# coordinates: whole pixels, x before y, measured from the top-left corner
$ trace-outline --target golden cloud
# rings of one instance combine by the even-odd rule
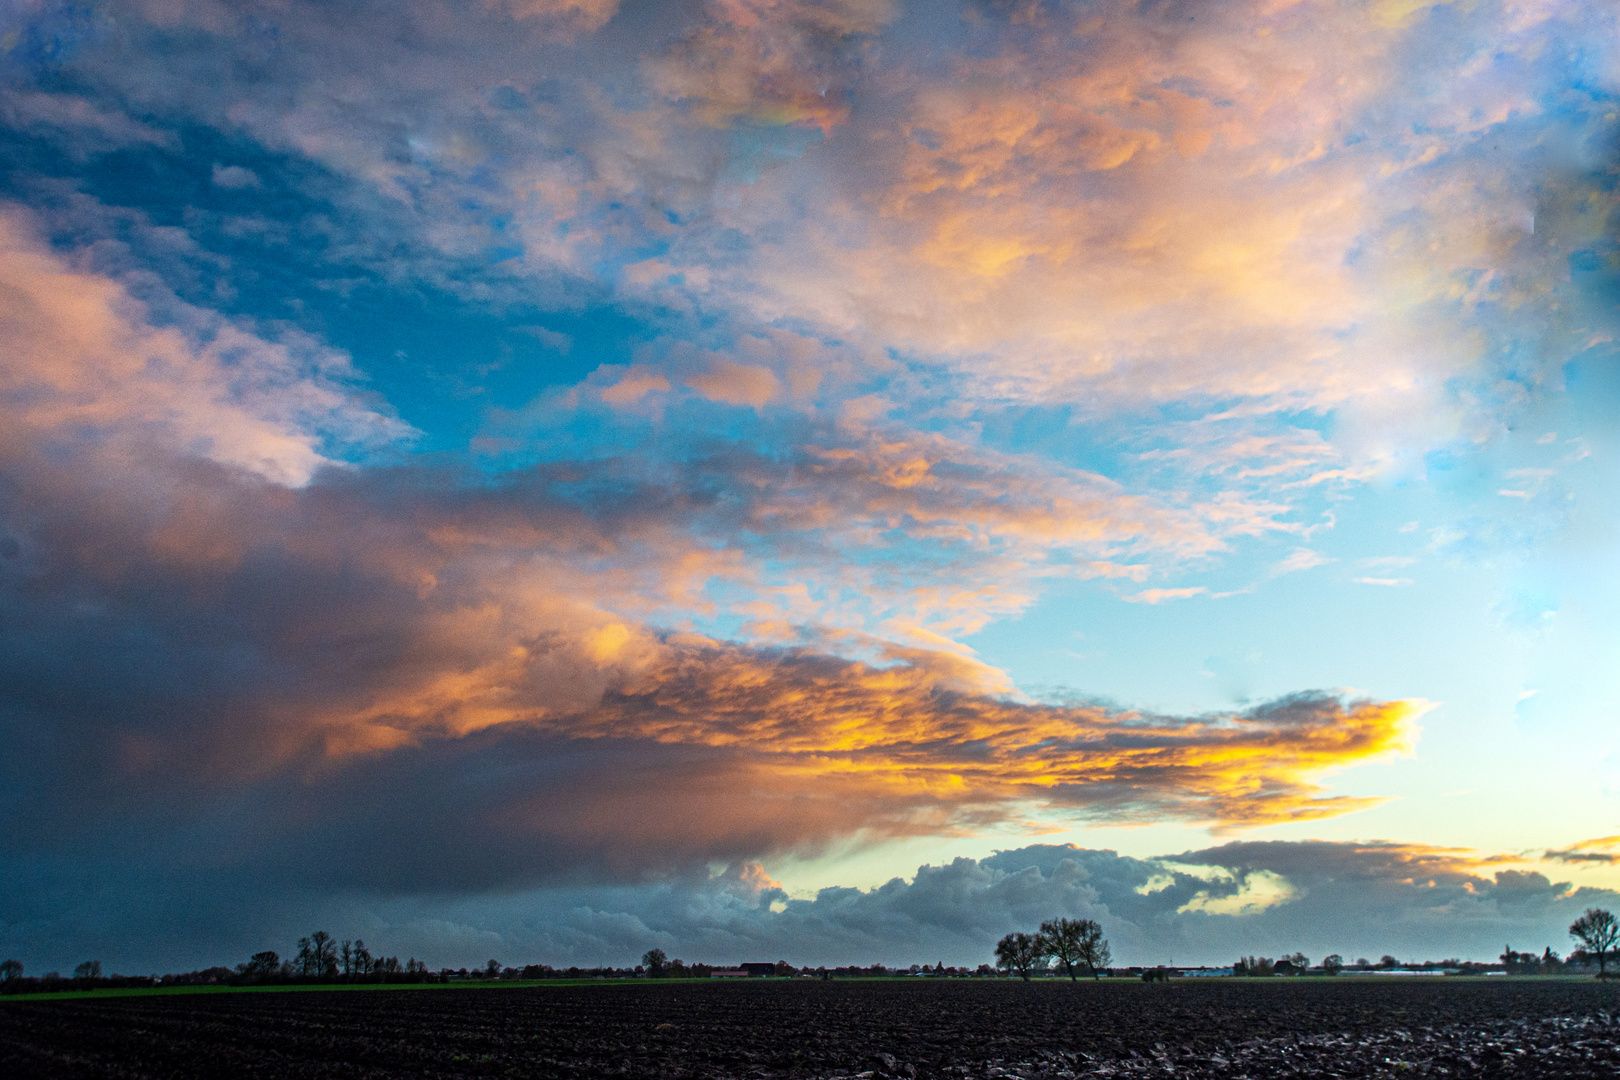
[[[421,697],[383,702],[363,715],[332,719],[341,726],[403,728],[402,737],[430,739],[505,723],[572,740],[641,742],[722,750],[759,785],[802,792],[824,789],[890,810],[882,816],[900,819],[925,810],[937,825],[963,816],[977,821],[1017,815],[1034,803],[1092,818],[1116,820],[1182,819],[1236,827],[1328,817],[1368,806],[1379,800],[1324,796],[1313,781],[1324,772],[1409,748],[1424,701],[1347,701],[1324,695],[1295,697],[1240,713],[1184,719],[1095,706],[1061,706],[1022,702],[989,691],[995,673],[956,655],[889,646],[890,663],[875,664],[801,650],[766,651],[679,636],[656,644],[644,642],[636,667],[611,680],[598,702],[578,710],[541,707],[524,695],[521,659],[484,679],[424,690],[437,704],[424,708]],[[735,790],[739,799],[752,798],[746,783]]]

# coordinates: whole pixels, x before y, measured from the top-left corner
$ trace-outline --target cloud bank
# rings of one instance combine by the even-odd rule
[[[228,894],[226,898],[141,894],[86,941],[76,908],[93,906],[83,897],[63,896],[64,907],[36,913],[27,928],[44,964],[58,951],[99,947],[117,963],[199,964],[279,944],[274,935],[295,938],[317,923],[392,953],[425,957],[434,965],[477,966],[492,956],[510,964],[633,965],[648,948],[711,964],[784,959],[797,965],[986,964],[1000,935],[1061,915],[1095,919],[1103,924],[1117,964],[1228,964],[1241,955],[1304,952],[1314,960],[1336,951],[1350,961],[1363,957],[1494,959],[1498,941],[1528,951],[1567,947],[1566,925],[1587,906],[1615,904],[1615,892],[1574,886],[1463,851],[1393,843],[1242,842],[1145,860],[1071,845],[1036,845],[930,867],[871,889],[825,887],[812,897],[791,899],[757,862],[636,885],[490,893],[458,899],[387,898],[332,891],[316,899],[297,891]]]
[[[1420,690],[1377,697],[1312,681],[1263,704],[1205,713],[1033,698],[969,644],[1077,582],[1146,614],[1211,608],[1257,588],[1194,579],[1243,558],[1287,587],[1357,565],[1366,594],[1417,594],[1417,556],[1327,554],[1344,505],[1507,436],[1585,360],[1611,358],[1617,327],[1615,13],[1582,3],[1171,5],[830,0],[366,2],[120,0],[90,7],[38,1],[0,11],[0,700],[1,922],[22,939],[66,942],[74,932],[162,934],[158,913],[204,881],[220,902],[184,906],[203,938],[237,948],[239,924],[345,912],[457,959],[477,941],[585,961],[649,947],[846,960],[904,941],[971,960],[989,933],[1060,912],[1107,914],[1122,949],[1255,950],[1257,931],[1318,948],[1467,952],[1479,935],[1532,934],[1585,893],[1422,845],[1236,844],[1153,861],[1045,848],[922,870],[908,883],[787,900],[754,863],[857,845],[1023,824],[1192,822],[1224,833],[1350,813],[1380,798],[1326,791],[1328,774],[1414,748]],[[1552,532],[1560,477],[1589,451],[1560,445],[1557,463],[1503,470],[1513,527],[1433,531],[1438,555]],[[1600,838],[1545,854],[1574,868],[1610,865],[1614,844]],[[1310,920],[1346,928],[1344,943],[1309,937]]]

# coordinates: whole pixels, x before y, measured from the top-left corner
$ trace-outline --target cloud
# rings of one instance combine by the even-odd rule
[[[686,384],[711,400],[736,405],[747,405],[758,408],[766,404],[779,394],[780,385],[775,375],[765,368],[746,365],[721,363],[706,373],[689,377]]]
[[[1273,567],[1272,576],[1278,576],[1310,569],[1333,562],[1333,558],[1324,556],[1317,552],[1307,548],[1296,548],[1288,556]]]
[[[1125,4],[1094,25],[1066,7],[1030,9],[1026,17],[948,3],[927,22],[963,36],[939,49],[898,4],[745,0],[679,9],[616,11],[612,3],[491,3],[352,12],[299,4],[273,25],[258,25],[216,5],[152,5],[120,21],[135,55],[166,56],[162,70],[77,51],[73,70],[136,113],[187,116],[303,156],[351,182],[343,209],[365,219],[355,242],[383,273],[410,272],[479,296],[578,274],[634,300],[746,325],[789,325],[951,369],[973,401],[1064,402],[1094,420],[1131,408],[1214,402],[1248,421],[1213,437],[1184,426],[1157,460],[1241,485],[1283,474],[1304,485],[1354,485],[1381,469],[1412,467],[1426,448],[1489,431],[1505,385],[1550,385],[1552,367],[1507,371],[1499,356],[1563,356],[1607,317],[1568,295],[1567,266],[1540,239],[1585,251],[1603,231],[1607,68],[1582,51],[1580,93],[1567,94],[1566,43],[1606,39],[1613,17],[1588,5],[1557,3],[1526,17],[1495,8],[1437,10],[1393,25],[1332,4],[1250,5],[1192,21]],[[1341,412],[1330,440],[1297,425],[1301,410]],[[1532,325],[1511,315],[1531,299],[1551,317]],[[208,48],[179,48],[183,30],[207,35]],[[560,19],[577,31],[564,43],[549,26]],[[323,73],[355,70],[340,86]]]
[[[179,140],[171,133],[138,121],[120,112],[101,107],[89,98],[70,94],[34,92],[7,89],[0,92],[0,119],[9,127],[65,139],[75,156],[83,157],[124,146],[151,145],[174,148]]]
[[[679,44],[647,65],[653,86],[666,97],[691,104],[701,122],[715,127],[792,125],[816,128],[825,133],[848,120],[850,85],[860,71],[861,39],[877,32],[898,13],[892,0],[715,0],[706,6],[707,19],[691,29]]]
[[[1386,587],[1404,587],[1414,585],[1413,579],[1405,578],[1357,577],[1353,581],[1361,584]]]
[[[1187,599],[1208,593],[1207,587],[1197,586],[1195,587],[1167,588],[1151,589],[1121,597],[1127,602],[1155,604],[1181,599]]]
[[[1135,603],[1212,595],[1203,587],[1145,587],[1257,538],[1304,544],[1334,520],[1323,503],[1442,444],[1474,445],[1611,328],[1612,314],[1580,298],[1577,267],[1604,264],[1612,221],[1612,66],[1579,43],[1613,39],[1613,13],[1597,5],[1454,9],[1385,20],[1333,3],[1235,5],[1188,20],[1162,6],[901,6],[862,0],[744,0],[671,6],[575,0],[243,7],[149,0],[69,18],[47,5],[6,12],[0,120],[38,168],[14,189],[53,212],[48,245],[38,218],[7,209],[0,227],[0,576],[5,796],[10,922],[39,926],[81,866],[103,866],[157,910],[198,882],[344,890],[393,904],[588,879],[646,893],[575,893],[549,942],[572,955],[635,941],[809,942],[824,924],[850,949],[904,931],[982,955],[980,931],[1053,905],[1167,920],[1258,919],[1295,936],[1338,878],[1362,883],[1406,929],[1532,927],[1503,911],[1560,910],[1569,890],[1525,870],[1489,873],[1466,856],[1398,846],[1225,848],[1143,866],[1070,852],[1075,871],[984,862],[762,918],[753,870],[711,886],[695,867],[1008,824],[1032,808],[1056,820],[1193,821],[1231,829],[1345,813],[1370,800],[1324,795],[1322,774],[1409,746],[1421,703],[1300,694],[1241,712],[1185,716],[1027,702],[957,639],[1033,604],[1048,576],[1135,582]],[[327,289],[444,296],[556,353],[455,388],[489,402],[477,468],[452,460],[478,421],[446,421],[431,459],[398,458],[411,435],[338,351],[276,320],[343,321],[302,307],[301,280]],[[1016,417],[1061,414],[1108,465],[1030,451]],[[1138,901],[1089,883],[1105,872],[1173,883]],[[708,909],[724,931],[653,911],[677,896]],[[173,183],[149,221],[116,200],[153,197],[144,169]],[[414,360],[370,372],[392,392],[422,375]],[[940,932],[953,888],[972,930]],[[594,317],[636,323],[605,347]],[[1301,546],[1278,573],[1322,559]],[[1608,858],[1580,844],[1548,858]]]
[[[596,30],[609,21],[619,9],[619,0],[484,0],[485,6],[519,20],[536,20],[556,32],[575,32]]]
[[[1548,850],[1543,854],[1543,858],[1560,862],[1578,864],[1588,863],[1599,864],[1611,864],[1620,863],[1620,836],[1611,836],[1582,841],[1560,850]]]
[[[652,392],[668,392],[671,388],[668,379],[661,375],[642,370],[633,369],[626,372],[620,380],[601,392],[602,399],[611,405],[620,406],[632,404],[639,401]]]
[[[7,860],[31,881],[24,908],[51,894],[54,866],[109,860],[137,879],[219,877],[250,889],[268,881],[382,894],[511,888],[570,879],[634,880],[723,860],[964,829],[1020,817],[1032,803],[1095,820],[1187,819],[1236,826],[1346,813],[1367,801],[1320,794],[1314,776],[1406,746],[1418,706],[1303,695],[1235,714],[1182,717],[1012,701],[1001,674],[959,654],[822,631],[805,646],[769,648],[662,628],[642,617],[663,605],[691,611],[714,577],[750,582],[748,567],[700,539],[746,526],[780,537],[831,523],[858,536],[861,516],[927,532],[983,503],[978,528],[1019,542],[1132,535],[1108,486],[1081,477],[1034,486],[1028,514],[995,460],[952,459],[950,443],[861,442],[817,449],[789,468],[741,455],[697,461],[688,477],[639,479],[618,461],[554,463],[491,480],[416,465],[335,470],[315,450],[320,429],[396,430],[343,392],[338,358],[307,372],[294,352],[173,304],[191,328],[155,328],[115,280],[76,270],[12,232],[1,253],[17,350],[7,398],[0,590],[13,617],[0,625],[6,744]],[[756,500],[711,500],[697,476],[720,479]],[[96,794],[64,806],[65,785]]]
[[[64,440],[99,444],[103,454],[132,454],[141,444],[155,443],[250,471],[280,484],[301,485],[333,460],[321,452],[329,445],[376,445],[403,439],[408,427],[363,405],[345,383],[354,377],[344,357],[291,333],[275,343],[211,313],[176,304],[166,313],[171,325],[154,326],[146,306],[108,277],[74,270],[32,236],[28,217],[15,208],[0,208],[0,329],[7,342],[0,369],[12,442]]]
[[[268,881],[258,890],[234,886],[226,895],[144,888],[126,893],[117,918],[90,931],[74,923],[85,896],[82,879],[61,893],[61,906],[29,912],[25,923],[35,950],[23,958],[32,967],[64,963],[57,956],[91,951],[122,966],[198,966],[290,943],[313,926],[364,936],[374,949],[424,957],[433,965],[477,965],[492,955],[507,963],[632,964],[651,946],[687,960],[726,964],[762,959],[808,964],[989,963],[998,937],[1061,915],[1100,921],[1118,964],[1227,964],[1240,955],[1304,952],[1314,960],[1335,951],[1349,959],[1391,953],[1403,959],[1493,959],[1503,940],[1535,951],[1564,941],[1567,923],[1586,906],[1615,906],[1611,891],[1573,888],[1465,851],[1406,844],[1303,842],[1226,846],[1172,856],[1136,858],[1070,845],[1036,845],[1003,851],[978,861],[961,857],[869,889],[830,886],[803,897],[787,897],[763,866],[746,861],[642,883],[607,887],[569,886],[433,898],[331,892],[315,904]]]
[[[216,163],[212,170],[212,180],[215,185],[230,190],[236,190],[260,187],[260,179],[253,171],[241,166],[227,166]]]

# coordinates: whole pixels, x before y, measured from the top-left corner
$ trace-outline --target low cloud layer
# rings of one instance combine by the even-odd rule
[[[1493,960],[1503,941],[1522,951],[1568,950],[1566,927],[1585,907],[1620,902],[1614,892],[1577,887],[1468,852],[1392,843],[1246,842],[1145,860],[1068,845],[1038,845],[927,867],[872,889],[826,887],[809,899],[791,899],[759,864],[737,862],[723,872],[698,871],[646,884],[392,898],[339,889],[317,897],[304,891],[243,883],[206,897],[161,889],[136,890],[118,916],[87,925],[79,914],[95,902],[64,887],[58,908],[33,912],[18,926],[36,943],[29,964],[55,964],[88,949],[125,966],[203,964],[282,945],[318,924],[343,936],[362,935],[375,950],[424,957],[433,965],[477,966],[492,956],[507,963],[634,964],[646,949],[713,963],[785,959],[795,964],[986,964],[1000,935],[1062,915],[1101,921],[1118,964],[1229,964],[1240,955],[1304,952],[1315,961],[1325,956]]]

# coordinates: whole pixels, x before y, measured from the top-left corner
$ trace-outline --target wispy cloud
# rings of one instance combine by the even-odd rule
[[[1307,570],[1336,561],[1313,550],[1306,548],[1296,548],[1284,559],[1272,567],[1272,576],[1278,576]]]
[[[1568,863],[1613,864],[1620,863],[1620,836],[1609,836],[1579,842],[1561,850],[1549,850],[1544,853],[1543,858]]]
[[[1136,593],[1122,596],[1123,601],[1135,603],[1158,604],[1173,600],[1186,599],[1207,594],[1208,590],[1206,586],[1194,586],[1190,587],[1149,589]]]

